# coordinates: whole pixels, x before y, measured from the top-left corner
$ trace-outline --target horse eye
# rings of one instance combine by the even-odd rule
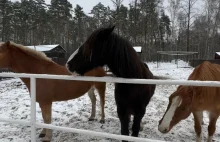
[[[187,107],[182,107],[181,109],[183,112],[186,108]]]

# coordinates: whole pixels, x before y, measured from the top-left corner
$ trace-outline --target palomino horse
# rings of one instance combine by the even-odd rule
[[[129,42],[113,32],[115,26],[108,28],[102,28],[98,29],[92,33],[81,47],[79,47],[77,53],[72,54],[69,59],[66,65],[71,72],[76,72],[82,74],[97,67],[107,65],[116,77],[131,78],[153,79],[154,77],[147,65],[142,62],[130,43]],[[121,124],[121,135],[129,135],[129,128],[130,114],[134,115],[132,130],[132,136],[138,137],[140,129],[140,124],[143,117],[145,113],[146,107],[154,93],[155,85],[132,84],[116,83],[115,86],[115,98],[117,107],[117,111]]]
[[[99,122],[104,122],[105,116],[104,111],[105,93],[106,85],[105,83],[97,82],[74,81],[66,80],[41,79],[36,79],[36,101],[38,102],[41,109],[43,118],[45,123],[50,124],[51,122],[51,116],[52,112],[51,108],[52,106],[52,102],[57,101],[64,101],[77,98],[84,95],[87,91],[91,100],[92,104],[91,120],[95,118],[96,108],[95,109],[96,104],[96,100],[94,92],[94,86],[98,92],[100,97],[101,111],[101,121]],[[6,42],[4,43],[0,43],[0,67],[8,68],[14,72],[19,73],[25,73],[44,74],[67,75],[71,75],[71,73],[63,66],[58,65],[50,59],[46,57],[44,53],[10,42]],[[106,74],[103,68],[97,68],[83,74],[86,76],[94,76],[101,77],[106,75]],[[50,141],[52,136],[52,130],[48,129],[43,129],[39,137],[44,137],[41,141]],[[24,78],[20,78],[24,82],[30,92],[30,79]]]
[[[193,112],[194,120],[194,126],[196,134],[196,142],[201,142],[201,133],[202,131],[201,126],[203,118],[203,111],[209,112],[209,116],[208,137],[208,142],[212,142],[213,135],[215,131],[216,127],[216,122],[220,114],[220,87],[206,87],[184,86],[179,86],[175,92],[169,97],[169,104],[165,113],[163,117],[159,122],[158,128],[160,132],[165,133],[169,132],[172,128],[172,127],[178,123],[182,120],[187,118]],[[215,81],[220,81],[220,65],[210,63],[206,61],[201,64],[197,66],[187,80]]]

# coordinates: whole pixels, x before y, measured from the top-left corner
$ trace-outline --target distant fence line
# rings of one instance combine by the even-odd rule
[[[206,60],[201,59],[198,59],[194,60],[190,60],[189,63],[190,66],[195,67],[204,62],[205,61],[209,61],[211,63],[220,64],[220,59],[216,59]]]

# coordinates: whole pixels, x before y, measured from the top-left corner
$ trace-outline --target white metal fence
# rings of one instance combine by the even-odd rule
[[[200,81],[178,80],[164,80],[142,79],[127,79],[123,78],[105,77],[93,77],[77,76],[75,77],[63,75],[57,75],[37,74],[33,74],[13,73],[0,73],[0,76],[5,77],[15,77],[30,78],[31,86],[31,121],[15,120],[11,120],[7,118],[0,118],[0,122],[5,122],[19,124],[30,126],[31,126],[31,142],[36,142],[36,128],[45,128],[58,130],[62,131],[69,132],[77,133],[86,135],[103,137],[108,138],[116,139],[119,140],[123,140],[139,142],[163,142],[159,140],[155,140],[144,138],[140,138],[128,136],[119,135],[100,132],[71,128],[58,126],[55,126],[51,124],[40,123],[36,123],[36,78],[47,79],[56,79],[71,80],[92,81],[104,82],[113,83],[123,83],[144,84],[148,84],[169,85],[177,85],[198,86],[205,86],[216,87],[220,87],[220,82],[218,81]]]

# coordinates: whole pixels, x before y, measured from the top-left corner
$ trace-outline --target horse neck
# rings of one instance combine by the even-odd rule
[[[51,61],[52,62],[48,61],[34,60],[29,60],[27,59],[23,64],[20,62],[15,63],[14,66],[12,66],[11,70],[14,72],[18,73],[22,73],[39,74],[46,74],[63,75],[71,75],[68,71],[64,66],[61,66]],[[20,78],[25,84],[27,87],[30,92],[30,79],[28,78]]]
[[[124,50],[123,47],[118,47],[120,46],[115,45],[108,48],[110,50],[106,52],[108,55],[104,57],[106,60],[108,66],[114,75],[118,77],[131,78],[152,78],[153,76],[149,69],[145,67],[145,66],[143,63],[135,53],[134,52],[133,54],[131,49],[128,49]],[[121,48],[119,52],[118,48]],[[126,47],[124,47],[124,48],[128,48]],[[110,53],[112,53],[112,54],[108,54]],[[123,55],[125,56],[120,56]],[[119,43],[118,45],[120,45]],[[126,52],[128,53],[125,53]],[[124,55],[125,54],[127,55]]]
[[[12,58],[13,62],[10,68],[13,72],[20,73],[40,74],[64,74],[64,75],[68,74],[68,71],[65,69],[66,68],[57,64],[52,61],[47,60],[39,58],[40,59],[31,56],[29,55],[23,54],[19,54],[17,51],[15,55],[14,53]]]
[[[133,68],[129,65],[125,63],[121,62],[119,62],[116,64],[110,61],[108,64],[107,64],[110,69],[114,75],[118,77],[131,78],[142,78],[142,72],[140,71],[140,67],[139,67],[135,65],[134,66]]]
[[[25,60],[21,59],[21,61],[19,58],[19,63],[17,60],[15,64],[14,62],[10,69],[14,72],[19,73],[25,73],[38,74],[42,73],[46,65],[47,67],[47,64],[45,63],[40,63],[36,61],[38,60],[28,60],[30,59]]]

